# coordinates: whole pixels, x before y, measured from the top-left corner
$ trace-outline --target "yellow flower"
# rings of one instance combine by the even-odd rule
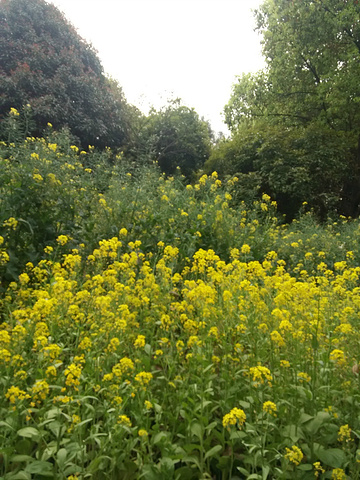
[[[17,399],[21,400],[25,399],[30,398],[30,395],[26,394],[26,392],[22,390],[18,389],[20,388],[13,386],[8,389],[6,394],[5,395],[6,398],[9,399],[10,403],[14,404],[15,403]]]
[[[237,408],[233,408],[230,412],[223,417],[223,422],[222,420],[223,427],[228,429],[229,431],[231,427],[237,425],[240,429],[243,424],[244,424],[246,420],[246,416],[245,412],[241,409]]]
[[[263,403],[263,411],[271,415],[276,416],[277,407],[276,404],[270,401],[267,401]]]
[[[284,368],[290,368],[290,362],[286,360],[281,360],[280,362],[280,366]]]
[[[16,109],[12,107],[11,109],[10,107],[10,115],[14,117],[16,117],[20,115],[18,111],[16,110],[18,109]]]
[[[305,381],[309,383],[311,380],[311,378],[307,373],[303,372],[299,372],[297,375],[297,376],[300,381],[301,382]]]
[[[81,350],[90,351],[92,346],[92,342],[90,338],[86,336],[86,337],[83,338],[79,344],[78,348]],[[113,338],[110,342],[111,345],[112,340],[114,340]],[[115,350],[110,350],[113,351]]]
[[[338,349],[334,349],[330,354],[330,360],[332,361],[339,366],[341,366],[345,364],[345,355],[343,351]]]
[[[320,462],[315,462],[314,464],[313,462],[314,469],[315,467],[315,471],[314,473],[316,478],[318,478],[321,473],[325,473],[325,471],[322,467]]]
[[[74,363],[72,363],[66,368],[64,374],[65,372],[66,379],[65,384],[68,386],[72,386],[77,390],[79,389],[77,388],[80,384],[80,380],[79,379],[81,375],[81,370],[82,372],[81,366]]]
[[[301,450],[301,449],[294,445],[291,449],[287,448],[286,447],[286,452],[285,456],[288,460],[296,465],[299,465],[303,458],[303,454]]]
[[[119,424],[130,428],[132,425],[131,421],[128,416],[124,415],[120,415],[118,418],[117,423]]]
[[[46,370],[46,376],[49,377],[51,376],[56,377],[57,373],[55,366],[49,366]]]
[[[145,336],[143,335],[138,335],[134,343],[134,347],[137,348],[143,348],[145,345]]]
[[[45,400],[50,390],[49,387],[48,383],[44,380],[37,380],[36,382],[31,389],[32,397],[33,395],[34,400]]]
[[[153,406],[153,405],[150,401],[146,400],[145,400],[144,404],[146,409],[149,410],[154,407]]]
[[[275,330],[274,330],[270,335],[272,341],[277,347],[281,347],[285,345],[285,342],[283,338],[279,332]]]
[[[254,382],[255,382],[259,381],[262,385],[264,383],[265,379],[269,381],[273,380],[272,379],[272,376],[270,370],[266,367],[259,365],[258,366],[250,368],[249,372]]]
[[[337,469],[333,469],[332,472],[331,479],[334,480],[346,480],[346,475],[343,469],[339,468],[335,468]]]
[[[241,253],[244,254],[249,254],[251,250],[250,246],[246,244],[244,244],[241,248]]]
[[[49,149],[50,149],[54,152],[56,152],[57,148],[57,144],[55,143],[51,144],[53,143],[49,143],[48,145]]]
[[[338,441],[343,442],[341,441],[350,442],[351,440],[351,430],[348,425],[347,423],[346,425],[340,426],[338,433]]]
[[[148,432],[146,430],[142,429],[141,428],[138,432],[138,435],[141,437],[146,437],[148,436]]]
[[[19,379],[24,380],[26,379],[28,375],[26,371],[22,370],[19,370],[19,371],[15,373],[14,377],[17,378],[21,378]]]
[[[135,381],[136,381],[142,385],[146,385],[152,380],[153,376],[150,372],[143,372],[145,371],[138,373],[135,377]]]
[[[61,235],[59,236],[58,236],[56,240],[59,245],[63,246],[67,244],[69,240],[69,237],[65,235]]]
[[[33,175],[33,179],[39,182],[42,182],[43,181],[43,177],[39,174],[38,173],[34,173]]]
[[[18,224],[18,222],[14,217],[10,217],[10,218],[4,221],[3,223],[3,227],[8,227],[13,229],[14,230],[15,230]]]

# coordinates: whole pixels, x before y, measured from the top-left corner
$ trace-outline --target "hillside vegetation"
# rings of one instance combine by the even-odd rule
[[[111,152],[79,151],[66,135],[50,132],[48,137],[1,145],[1,188],[0,250],[2,282],[0,341],[1,345],[1,398],[0,473],[4,479],[107,479],[302,478],[358,478],[359,394],[359,252],[360,222],[344,218],[319,226],[309,211],[288,226],[276,214],[276,203],[266,195],[250,204],[241,201],[236,176],[222,184],[216,173],[204,175],[190,186],[180,174],[165,178],[156,165],[139,167],[118,160],[110,167]]]

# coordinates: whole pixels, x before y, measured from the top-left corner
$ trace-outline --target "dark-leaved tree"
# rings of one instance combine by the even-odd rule
[[[73,27],[56,7],[42,0],[0,0],[0,120],[4,119],[12,106],[20,110],[25,104],[30,104],[35,125],[34,135],[40,135],[49,121],[57,129],[67,126],[74,135],[78,137],[82,146],[86,147],[90,144],[101,148],[105,146],[120,147],[127,141],[128,129],[128,107],[121,88],[114,82],[105,76],[100,62],[94,49],[81,38]]]

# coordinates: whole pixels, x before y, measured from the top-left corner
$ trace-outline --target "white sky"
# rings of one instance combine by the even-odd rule
[[[259,6],[263,0],[48,0],[60,9],[76,28],[81,36],[95,47],[106,73],[117,79],[123,89],[128,102],[137,106],[146,114],[150,105],[159,108],[166,104],[167,99],[180,97],[185,105],[195,108],[199,115],[210,121],[213,130],[227,132],[221,113],[230,96],[235,77],[243,72],[254,72],[265,66],[261,54],[260,35],[254,31],[255,23],[251,10]]]

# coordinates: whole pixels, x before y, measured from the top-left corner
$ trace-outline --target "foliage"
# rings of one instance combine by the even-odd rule
[[[225,119],[234,136],[241,135],[249,120],[253,122],[255,131],[263,130],[264,141],[275,154],[275,164],[280,163],[287,172],[284,177],[278,176],[271,157],[259,155],[256,169],[265,187],[270,170],[274,181],[269,193],[279,198],[279,205],[284,194],[281,181],[298,194],[299,200],[306,200],[323,214],[335,206],[346,215],[357,215],[360,201],[358,193],[360,181],[359,160],[359,88],[360,20],[360,5],[356,2],[339,2],[335,0],[292,2],[285,0],[266,0],[256,14],[259,29],[263,36],[263,50],[267,63],[266,71],[253,75],[249,74],[239,77],[225,111]],[[317,171],[328,174],[325,182],[320,180]],[[304,173],[301,180],[297,173],[303,169]],[[234,150],[239,142],[234,142]],[[237,167],[241,172],[241,162]]]
[[[280,479],[351,478],[359,477],[359,373],[358,344],[360,233],[359,221],[339,217],[325,225],[318,225],[304,204],[302,218],[288,225],[277,222],[276,205],[267,194],[248,206],[232,196],[239,192],[236,177],[222,183],[217,174],[201,176],[194,185],[185,185],[182,176],[166,177],[155,167],[124,164],[121,156],[110,169],[111,152],[79,151],[66,136],[50,129],[46,139],[27,138],[22,144],[1,143],[0,220],[0,271],[3,291],[0,296],[0,413],[0,476],[6,479],[54,478],[72,480],[89,478],[132,479],[276,478]]]
[[[239,177],[243,195],[253,195],[256,191],[265,192],[277,201],[279,209],[290,220],[296,216],[303,202],[308,202],[323,220],[329,211],[339,207],[339,199],[342,198],[342,205],[346,202],[344,185],[352,173],[351,163],[352,159],[348,146],[351,135],[335,131],[326,126],[319,126],[317,130],[301,127],[293,128],[270,124],[259,120],[253,123],[245,123],[240,126],[230,139],[226,139],[216,146],[204,167],[206,174],[214,170],[223,176],[235,174]]]
[[[21,110],[25,105],[30,104],[35,124],[30,133],[39,136],[50,120],[56,129],[67,126],[74,135],[78,137],[84,149],[89,145],[117,147],[123,145],[128,139],[128,107],[121,89],[116,83],[104,76],[102,67],[94,49],[82,39],[59,11],[53,5],[42,0],[0,0],[0,119],[4,119],[11,107]]]
[[[138,135],[134,145],[129,150],[134,159],[146,161],[156,161],[163,172],[167,174],[174,174],[178,166],[184,175],[188,177],[202,167],[209,155],[211,147],[209,126],[205,121],[201,120],[195,110],[181,105],[179,99],[171,102],[165,107],[157,111],[153,108],[147,117],[142,119]]]

